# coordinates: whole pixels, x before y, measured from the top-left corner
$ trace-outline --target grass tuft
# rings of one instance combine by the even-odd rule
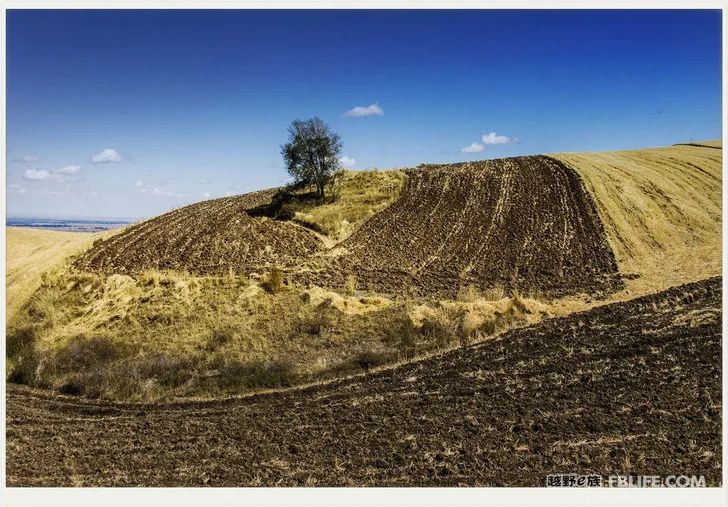
[[[273,294],[277,294],[283,290],[283,278],[284,280],[283,272],[281,268],[277,266],[272,266],[265,280],[260,284],[268,293]]]

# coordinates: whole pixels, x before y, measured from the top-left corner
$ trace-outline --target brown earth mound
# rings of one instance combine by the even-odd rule
[[[543,486],[547,473],[670,475],[675,473],[705,475],[708,485],[721,486],[721,278],[713,278],[631,301],[607,305],[504,334],[500,338],[390,370],[307,388],[239,399],[159,405],[118,404],[65,397],[9,385],[7,397],[7,486],[278,486],[282,485],[493,486]]]
[[[236,273],[264,272],[267,266],[276,264],[284,268],[293,266],[322,248],[320,240],[311,232],[294,224],[261,217],[251,217],[247,211],[270,201],[276,190],[268,190],[239,196],[209,200],[181,208],[136,225],[107,240],[99,242],[74,264],[76,268],[111,273],[136,273],[148,269],[178,270],[198,274],[225,274],[231,269]]]
[[[291,274],[293,280],[341,289],[350,275],[354,275],[360,287],[386,294],[416,293],[423,296],[452,297],[469,284],[485,290],[496,286],[508,289],[537,290],[553,295],[612,292],[621,286],[616,263],[594,205],[576,172],[561,162],[543,155],[447,165],[425,166],[407,172],[408,179],[399,199],[369,220],[326,255],[322,243],[314,233],[292,223],[255,215],[251,211],[271,202],[273,190],[209,201],[179,209],[145,222],[95,246],[75,264],[77,268],[116,273],[132,273],[151,268],[181,270],[200,274],[227,273],[229,269],[241,274],[259,273],[275,263]]]
[[[427,295],[454,296],[463,286],[471,284],[484,289],[496,286],[525,290],[534,289],[554,294],[612,292],[622,283],[616,278],[617,266],[594,205],[576,172],[557,160],[543,156],[535,156],[422,167],[407,172],[408,180],[398,201],[368,221],[340,246],[347,252],[333,261],[333,266],[307,278],[323,285],[340,286],[347,275],[354,274],[362,286],[384,293],[414,292]]]

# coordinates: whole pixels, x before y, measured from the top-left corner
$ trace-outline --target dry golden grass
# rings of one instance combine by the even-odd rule
[[[334,241],[339,241],[349,236],[362,222],[385,208],[397,199],[404,184],[406,177],[403,172],[395,170],[381,171],[377,170],[363,171],[354,171],[344,170],[334,188],[335,199],[327,203],[305,202],[292,204],[289,210],[295,214],[295,219],[303,224],[310,225],[319,230]]]
[[[243,276],[199,277],[183,273],[150,271],[135,277],[116,274],[106,276],[58,268],[46,274],[10,337],[15,353],[9,355],[7,376],[14,381],[71,393],[120,399],[155,399],[184,396],[214,396],[281,387],[348,374],[453,348],[463,343],[482,340],[516,326],[525,325],[554,314],[548,305],[515,295],[489,302],[474,291],[466,302],[443,302],[428,308],[413,300],[395,301],[375,295],[344,294],[315,287],[304,288],[285,285],[273,293]]]
[[[84,233],[53,231],[25,228],[7,227],[6,232],[6,275],[7,321],[10,325],[15,319],[19,311],[27,302],[40,285],[42,273],[61,263],[68,256],[82,251],[91,244],[99,235]]]
[[[721,273],[721,226],[722,150],[709,147],[678,145],[670,147],[599,153],[564,153],[553,155],[577,170],[582,177],[587,188],[594,198],[621,272],[639,275],[637,279],[628,281],[628,294],[632,296],[662,290],[672,286],[713,276]],[[717,141],[699,143],[715,145]]]

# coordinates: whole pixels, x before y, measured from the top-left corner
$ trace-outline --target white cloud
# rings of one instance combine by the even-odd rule
[[[135,185],[141,193],[145,193],[157,195],[172,195],[171,193],[165,192],[155,183],[144,183],[141,181],[137,181]]]
[[[161,197],[172,197],[180,199],[188,198],[191,194],[184,192],[174,192],[165,190],[153,184],[146,184],[140,181],[137,181],[135,186],[139,188],[139,192],[143,194],[156,196]]]
[[[477,153],[481,152],[485,150],[484,146],[476,142],[474,142],[471,144],[461,149],[461,152],[466,153]]]
[[[8,187],[11,190],[19,194],[24,194],[26,193],[26,189],[20,185],[16,184],[9,184]]]
[[[28,180],[34,181],[43,180],[50,176],[50,172],[46,170],[32,169],[27,169],[23,175],[23,179]]]
[[[145,184],[140,187],[140,192],[144,194],[148,194],[158,196],[172,196],[173,193],[165,191],[158,187],[150,184]]]
[[[348,167],[346,168],[352,167],[356,164],[356,160],[353,158],[347,156],[343,156],[338,159],[343,167]]]
[[[36,156],[30,155],[26,155],[13,159],[13,161],[25,163],[29,163],[36,162],[40,161],[40,158]]]
[[[71,189],[71,185],[66,185],[65,189],[53,189],[46,187],[43,188],[41,192],[43,195],[54,196],[64,196],[68,195]]]
[[[365,107],[363,106],[357,106],[350,110],[345,113],[345,116],[352,117],[367,117],[373,115],[383,115],[384,113],[383,109],[376,103]]]
[[[69,165],[57,170],[52,171],[57,174],[66,175],[72,175],[77,173],[80,171],[81,167],[77,165]]]
[[[107,163],[119,163],[123,161],[123,157],[114,149],[106,148],[92,157],[92,162],[96,164]]]
[[[201,194],[203,198],[208,199],[210,199],[211,195],[211,193],[209,192],[204,192]]]
[[[482,142],[485,144],[505,144],[512,143],[516,144],[520,142],[519,138],[514,137],[510,137],[502,135],[498,135],[494,132],[490,133],[482,136]]]

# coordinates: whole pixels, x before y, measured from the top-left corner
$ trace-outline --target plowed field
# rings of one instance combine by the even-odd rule
[[[349,275],[355,275],[361,287],[395,295],[406,291],[434,297],[453,296],[464,286],[534,289],[555,294],[611,292],[620,285],[616,264],[595,209],[576,172],[554,159],[539,156],[425,167],[407,171],[408,181],[399,199],[363,224],[351,237],[335,246],[346,253],[341,257],[317,256],[325,251],[316,234],[288,222],[249,216],[246,211],[270,201],[272,190],[209,201],[176,210],[136,226],[96,246],[75,264],[78,268],[115,273],[132,273],[151,268],[180,270],[198,274],[259,272],[276,263],[301,281],[340,289]]]
[[[720,274],[722,157],[719,141],[619,152],[560,154],[433,166],[407,170],[407,181],[399,199],[369,219],[342,242],[326,241],[327,248],[316,233],[289,222],[249,216],[247,211],[270,201],[273,190],[198,203],[152,219],[98,244],[75,264],[78,268],[111,273],[133,273],[152,268],[187,271],[194,274],[261,273],[276,263],[295,280],[341,290],[350,274],[356,277],[359,287],[389,294],[412,293],[429,297],[451,297],[465,286],[532,289],[558,296],[579,292],[609,294],[623,285],[616,272],[637,277],[628,283],[629,294],[644,294]]]
[[[275,264],[288,269],[322,248],[320,240],[308,230],[296,225],[263,217],[250,217],[246,211],[270,201],[274,189],[239,196],[210,200],[178,209],[129,228],[125,231],[105,241],[100,241],[84,256],[74,264],[77,268],[110,273],[132,274],[148,269],[162,269],[184,271],[196,274],[223,274],[232,269],[234,273],[264,272],[268,266]]]
[[[495,286],[508,288],[533,289],[556,294],[611,291],[621,283],[616,278],[617,265],[606,239],[595,207],[576,173],[562,163],[547,157],[537,156],[423,167],[408,171],[408,181],[398,201],[368,221],[341,245],[348,253],[336,259],[334,266],[311,279],[321,283],[340,287],[342,277],[353,273],[362,284],[379,292],[396,293],[409,290],[426,295],[453,296],[466,284],[486,289]]]
[[[608,305],[504,334],[496,339],[394,369],[302,389],[230,400],[153,405],[93,402],[10,385],[7,397],[7,482],[9,486],[133,485],[148,486],[403,485],[420,486],[481,485],[540,486],[549,473],[705,474],[709,485],[721,485],[721,278],[714,278],[627,302]]]

